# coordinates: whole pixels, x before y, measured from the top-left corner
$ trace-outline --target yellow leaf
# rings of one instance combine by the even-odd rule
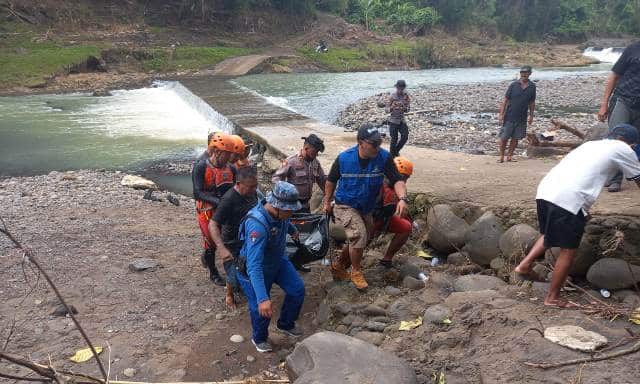
[[[416,256],[421,257],[427,259],[431,259],[433,256],[429,254],[422,250],[419,250],[416,255]]]
[[[70,360],[75,362],[78,363],[85,362],[92,358],[93,354],[90,348],[84,348],[86,349],[82,349],[75,352],[74,356],[70,357]],[[95,347],[96,353],[99,354],[102,352],[103,348],[101,347]]]
[[[448,318],[446,318],[442,320],[442,323],[445,324],[450,324],[453,322]]]
[[[415,329],[423,323],[422,317],[418,317],[416,320],[410,321],[401,321],[399,328],[399,330],[404,331]]]

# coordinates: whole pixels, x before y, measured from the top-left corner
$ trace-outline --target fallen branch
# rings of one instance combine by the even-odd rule
[[[48,366],[42,365],[12,354],[4,352],[0,352],[0,357],[14,364],[24,367],[45,378],[49,381],[56,381],[60,374],[67,376],[76,384],[97,384],[104,382],[100,379],[87,375],[64,370],[55,370]]]
[[[47,378],[37,378],[16,376],[8,374],[2,373],[0,371],[0,377],[12,380],[22,381],[39,382],[51,382],[51,379]]]
[[[582,144],[582,142],[558,141],[541,141],[537,138],[535,133],[528,133],[527,138],[529,145],[539,147],[553,147],[572,148],[576,148]]]
[[[4,234],[16,247],[22,251],[24,255],[38,270],[43,276],[56,295],[58,299],[65,308],[69,316],[70,316],[76,327],[91,350],[94,356],[104,380],[105,383],[108,382],[108,377],[103,364],[93,344],[84,330],[76,318],[73,312],[62,296],[57,287],[53,282],[45,270],[41,266],[39,262],[31,250],[24,247],[10,231],[9,231],[3,218],[0,215],[0,222],[2,223],[2,227],[0,227],[0,233]],[[51,378],[55,379],[55,376]]]
[[[557,368],[565,366],[578,364],[599,361],[610,359],[634,353],[640,351],[640,342],[638,342],[630,348],[620,350],[612,353],[596,355],[589,357],[582,358],[570,360],[562,362],[554,363],[538,363],[524,362],[525,365],[536,368],[547,369]]]
[[[551,119],[551,123],[555,126],[554,130],[562,129],[571,133],[583,140],[586,138],[585,134],[579,130],[573,127],[572,127],[565,123],[556,119]]]

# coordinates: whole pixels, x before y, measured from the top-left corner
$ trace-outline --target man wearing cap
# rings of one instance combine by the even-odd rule
[[[571,152],[544,177],[538,187],[536,199],[539,225],[542,236],[536,242],[529,253],[515,269],[516,273],[526,276],[532,273],[531,266],[536,259],[543,256],[546,249],[553,247],[561,248],[560,254],[556,262],[549,291],[544,301],[545,305],[565,307],[573,304],[560,299],[560,291],[564,284],[576,255],[585,227],[589,210],[597,198],[608,179],[618,171],[622,171],[627,178],[634,181],[640,188],[640,163],[632,147],[637,145],[640,136],[635,128],[627,124],[615,126],[608,139],[586,142]]]
[[[401,150],[408,140],[408,127],[405,120],[405,113],[409,112],[410,108],[410,99],[408,93],[405,92],[406,86],[406,82],[403,80],[398,80],[395,85],[396,91],[391,94],[387,102],[386,111],[389,115],[387,120],[389,124],[389,130],[391,138],[390,147],[390,152],[393,158],[399,156]],[[400,134],[400,139],[398,139],[398,134]]]
[[[271,352],[272,348],[268,341],[268,327],[274,311],[270,297],[270,291],[274,282],[286,292],[276,329],[284,334],[295,337],[302,336],[302,331],[294,324],[298,318],[305,296],[304,284],[295,270],[286,253],[286,239],[288,233],[293,239],[298,239],[299,235],[296,228],[289,220],[293,213],[301,208],[297,190],[292,184],[285,182],[278,182],[263,203],[259,203],[249,211],[239,230],[240,238],[243,242],[238,263],[237,279],[247,298],[253,331],[252,341],[258,352]]]
[[[519,140],[523,139],[526,135],[527,124],[531,125],[533,121],[535,107],[536,91],[536,85],[528,79],[533,71],[530,66],[523,66],[520,70],[520,79],[511,83],[505,94],[503,102],[501,105],[498,118],[501,129],[499,135],[499,163],[503,163],[506,146],[510,139],[507,157],[508,162],[514,161],[513,155]],[[527,109],[529,114],[527,119]]]
[[[325,187],[326,176],[322,167],[317,158],[319,152],[323,152],[325,148],[323,140],[314,134],[311,134],[307,137],[303,137],[304,142],[303,147],[298,154],[294,154],[286,159],[283,164],[275,173],[272,178],[274,184],[280,181],[286,181],[294,185],[298,191],[301,204],[302,205],[301,212],[309,212],[309,201],[312,195],[313,189],[313,185],[317,184],[322,191]]]
[[[598,119],[604,122],[608,117],[608,125],[610,130],[614,127],[620,124],[629,124],[640,130],[640,42],[636,42],[628,46],[614,65],[608,78],[603,97],[598,114]],[[609,182],[608,188],[609,192],[620,192],[623,177],[622,173],[618,172]]]
[[[398,171],[391,155],[380,147],[382,140],[380,132],[370,124],[365,124],[359,128],[357,135],[358,144],[339,154],[333,164],[325,186],[324,207],[325,212],[334,215],[337,223],[345,228],[347,242],[340,255],[332,264],[332,272],[335,280],[351,280],[358,289],[365,290],[368,286],[361,269],[361,262],[365,248],[372,236],[373,224],[373,213],[386,176],[398,197],[395,215],[405,217],[407,210],[407,195],[405,182]],[[330,203],[335,193],[335,208]],[[351,274],[346,270],[351,264]]]

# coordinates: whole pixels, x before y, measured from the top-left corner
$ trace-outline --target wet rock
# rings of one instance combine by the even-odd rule
[[[425,287],[425,283],[421,280],[414,278],[410,276],[406,276],[403,280],[403,287],[413,290],[419,290],[424,288]]]
[[[640,282],[640,266],[630,264],[624,260],[611,258],[604,258],[599,260],[589,268],[587,275],[587,280],[596,287],[614,290],[615,289],[622,289],[630,287]]]
[[[468,258],[468,254],[467,254],[463,252],[455,252],[450,254],[447,258],[447,262],[453,265],[463,265],[467,263]]]
[[[458,292],[478,291],[489,290],[495,290],[507,285],[503,280],[493,276],[479,275],[466,275],[458,278],[454,281],[453,286],[454,290]]]
[[[385,293],[390,296],[397,296],[401,294],[402,292],[400,289],[392,286],[388,286],[386,287],[385,288]]]
[[[465,236],[470,226],[462,219],[455,215],[449,206],[444,204],[439,204],[430,209],[427,216],[428,230],[428,241],[431,246],[438,251],[443,253],[448,254],[460,248],[464,245]]]
[[[384,309],[378,306],[374,305],[368,305],[363,309],[362,313],[368,316],[387,316],[387,311]]]
[[[123,186],[136,189],[157,189],[156,184],[152,181],[139,176],[131,175],[125,175],[121,180],[120,184]]]
[[[417,384],[417,378],[412,368],[404,361],[389,352],[382,350],[367,342],[333,332],[319,332],[297,344],[293,352],[286,359],[288,374],[294,384],[313,384],[320,383],[343,384],[365,383],[376,384]],[[377,343],[385,335],[379,333],[371,333]]]
[[[238,334],[235,334],[230,337],[230,341],[236,343],[243,343],[245,340],[243,336]]]
[[[471,260],[475,263],[484,266],[489,265],[492,260],[500,255],[499,241],[502,234],[502,228],[496,216],[491,212],[486,212],[470,226],[464,238],[466,244],[463,249],[468,253]]]
[[[377,332],[383,332],[384,330],[388,325],[387,323],[378,322],[374,321],[369,321],[365,323],[364,322],[363,327],[370,331]]]
[[[423,317],[424,321],[429,323],[436,324],[442,324],[445,319],[451,319],[451,310],[443,305],[435,305],[428,308],[425,312]]]
[[[513,262],[518,262],[526,255],[540,235],[539,232],[532,227],[526,224],[518,224],[508,229],[499,239],[499,247],[504,257]]]
[[[597,333],[590,331],[588,331],[580,327],[572,325],[565,325],[563,326],[559,326],[549,327],[545,329],[544,334],[545,339],[549,340],[557,344],[576,350],[586,352],[593,352],[607,344],[608,342],[607,338]]]
[[[140,258],[132,261],[129,265],[129,270],[134,272],[149,271],[155,270],[159,265],[158,261],[148,258]]]
[[[61,304],[59,304],[52,313],[54,316],[58,316],[63,317],[61,316],[65,316],[70,313],[69,312],[65,306]],[[69,304],[68,307],[72,314],[78,314],[78,311],[74,305]]]

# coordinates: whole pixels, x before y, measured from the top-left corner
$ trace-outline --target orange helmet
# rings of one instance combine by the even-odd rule
[[[232,140],[234,144],[234,148],[233,152],[237,154],[244,155],[246,147],[246,146],[243,139],[238,135],[231,135],[230,137]]]
[[[396,157],[395,159],[394,157],[394,162],[399,173],[405,176],[411,176],[413,172],[413,163],[409,160],[403,157]]]
[[[228,134],[221,132],[215,132],[212,137],[207,146],[211,149],[215,149],[223,151],[232,152],[234,147],[234,142]]]

